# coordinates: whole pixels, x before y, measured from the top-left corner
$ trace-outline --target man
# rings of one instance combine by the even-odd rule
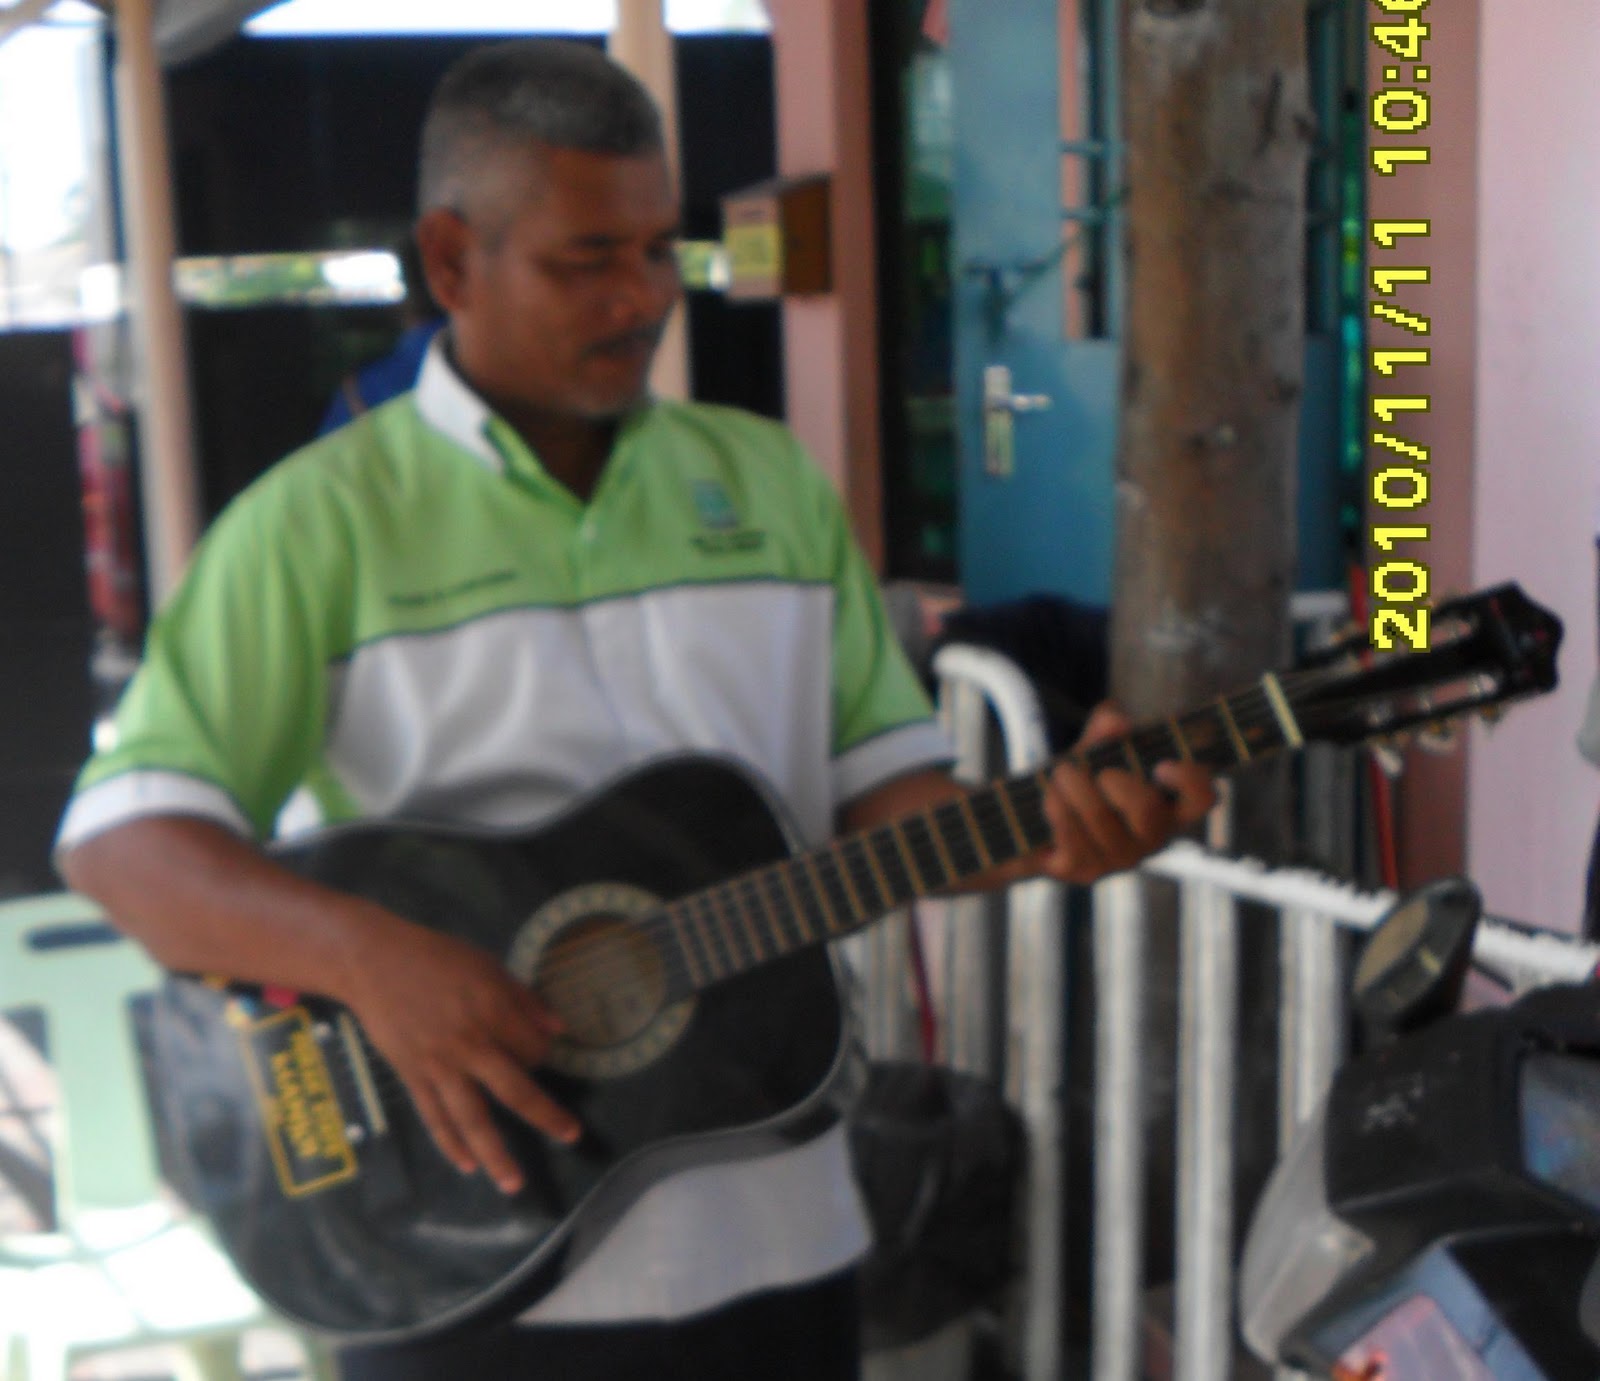
[[[500,826],[538,824],[637,762],[684,749],[736,755],[773,786],[808,841],[885,820],[952,794],[946,751],[828,484],[782,427],[731,410],[653,402],[645,389],[651,357],[680,292],[674,252],[678,218],[654,107],[635,81],[591,49],[522,41],[469,54],[443,79],[423,128],[417,234],[431,290],[450,319],[415,388],[280,464],[219,518],[151,634],[145,663],[118,712],[119,744],[89,763],[61,828],[61,871],[167,966],[328,994],[351,1008],[402,1079],[443,1154],[513,1193],[521,1179],[488,1114],[492,1098],[557,1140],[580,1133],[535,1077],[558,1021],[490,957],[363,900],[291,876],[258,850],[292,792],[330,817],[389,816]],[[439,1344],[352,1353],[345,1368],[356,1377],[853,1377],[856,1329],[849,1268],[866,1242],[839,1129],[801,1146],[655,1185],[565,1282],[511,1327]],[[1129,865],[1211,804],[1203,771],[1163,764],[1164,793],[1122,773],[1058,772],[1046,802],[1056,842],[987,884],[1039,870],[1079,883]]]

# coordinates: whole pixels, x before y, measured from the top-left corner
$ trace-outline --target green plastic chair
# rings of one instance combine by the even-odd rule
[[[0,903],[0,1010],[40,1009],[45,1017],[48,1055],[60,1085],[59,1131],[53,1149],[55,1222],[51,1231],[0,1236],[0,1378],[4,1381],[64,1381],[73,1363],[82,1356],[132,1347],[171,1345],[183,1381],[240,1381],[239,1347],[246,1329],[266,1328],[291,1333],[303,1349],[307,1376],[333,1381],[336,1371],[329,1348],[273,1317],[222,1253],[204,1220],[186,1210],[160,1179],[155,1140],[135,1039],[129,1000],[156,991],[162,973],[140,948],[110,927],[94,903],[67,892]]]

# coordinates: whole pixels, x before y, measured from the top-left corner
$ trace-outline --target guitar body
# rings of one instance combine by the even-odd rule
[[[670,1002],[660,956],[629,923],[634,914],[789,854],[789,837],[762,790],[740,770],[717,760],[683,757],[630,775],[535,834],[490,834],[369,826],[342,828],[278,855],[295,872],[377,900],[411,919],[486,948],[539,987],[548,981],[573,1038],[564,1057],[535,1075],[584,1125],[581,1143],[565,1148],[502,1112],[499,1122],[526,1174],[526,1189],[507,1199],[481,1174],[462,1176],[438,1153],[391,1070],[365,1045],[349,1012],[316,999],[248,1004],[195,980],[173,979],[154,1031],[153,1081],[175,1184],[212,1223],[240,1272],[278,1313],[315,1329],[367,1342],[396,1341],[525,1307],[557,1285],[646,1187],[681,1168],[793,1145],[831,1126],[849,1044],[830,957],[814,946]]]

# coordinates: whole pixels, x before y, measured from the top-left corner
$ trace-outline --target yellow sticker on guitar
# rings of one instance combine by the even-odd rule
[[[310,1014],[300,1006],[254,1021],[242,1034],[247,1064],[255,1089],[269,1151],[283,1191],[289,1198],[307,1195],[354,1178],[358,1170],[355,1154],[346,1131],[346,1118],[331,1080],[325,1058],[313,1034]]]

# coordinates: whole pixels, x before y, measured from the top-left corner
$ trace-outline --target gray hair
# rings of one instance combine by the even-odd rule
[[[449,68],[433,94],[422,128],[418,183],[419,214],[439,206],[460,211],[469,186],[479,175],[487,154],[534,144],[621,156],[643,156],[664,148],[660,114],[651,96],[634,77],[592,46],[568,41],[533,38],[502,43],[472,51]]]

